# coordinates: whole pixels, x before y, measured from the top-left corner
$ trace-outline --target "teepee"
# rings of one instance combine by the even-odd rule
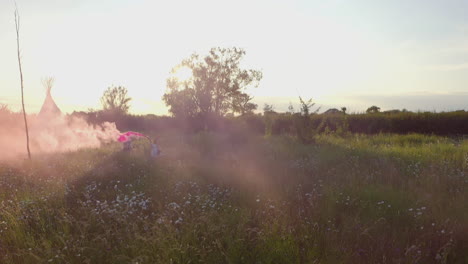
[[[54,101],[51,95],[51,89],[53,85],[54,81],[54,79],[50,77],[43,80],[42,81],[43,86],[46,90],[46,97],[44,102],[38,115],[40,117],[47,117],[49,118],[59,116],[63,113],[61,111],[58,107]]]

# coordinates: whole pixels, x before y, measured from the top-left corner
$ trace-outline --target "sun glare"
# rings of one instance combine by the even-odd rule
[[[190,68],[186,67],[181,67],[174,72],[173,76],[177,78],[179,81],[184,82],[191,78],[192,76],[192,71]]]

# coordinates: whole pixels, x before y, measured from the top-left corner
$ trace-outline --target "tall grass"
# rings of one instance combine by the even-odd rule
[[[142,140],[131,153],[120,152],[120,146],[111,144],[100,149],[91,149],[70,153],[50,155],[30,162],[0,165],[0,263],[466,263],[468,259],[468,225],[467,188],[468,142],[433,136],[411,135],[402,136],[390,135],[336,137],[328,135],[317,136],[315,144],[305,145],[288,136],[261,137],[204,133],[189,136],[171,133],[160,138],[164,155],[155,160],[150,159],[148,146]]]

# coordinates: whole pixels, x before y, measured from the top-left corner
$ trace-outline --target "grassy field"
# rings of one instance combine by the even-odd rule
[[[112,144],[95,149],[43,156],[35,155],[32,161],[3,162],[0,166],[0,263],[468,263],[468,140],[456,140],[432,136],[411,135],[401,136],[390,135],[335,137],[318,136],[315,144],[303,145],[289,137],[257,137],[200,133],[188,136],[174,134],[163,136],[160,140],[164,155],[155,160],[150,160],[148,143],[141,141],[131,153],[122,153],[120,145]]]

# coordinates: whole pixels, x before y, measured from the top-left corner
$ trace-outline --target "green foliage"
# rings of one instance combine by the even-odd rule
[[[306,130],[309,134],[320,133],[332,133],[343,135],[351,133],[358,134],[370,134],[387,133],[406,134],[410,133],[431,134],[450,136],[459,136],[468,134],[468,112],[448,112],[436,113],[426,112],[422,113],[404,112],[391,113],[381,112],[383,113],[365,114],[318,114],[310,115],[310,123],[311,129]],[[292,124],[297,118],[298,114],[291,116],[289,113],[283,114],[278,113],[272,121],[273,134],[291,134],[297,128]]]
[[[239,120],[244,123],[247,128],[251,134],[261,134],[261,135],[265,134],[265,123],[261,115],[248,114],[250,115],[246,115],[239,117]]]
[[[187,118],[176,118],[164,116],[118,114],[106,111],[88,112],[76,112],[72,114],[85,118],[89,123],[99,124],[105,121],[115,122],[120,130],[129,130],[146,131],[180,129],[190,132],[205,130],[206,124],[214,131],[226,130],[234,123],[246,123],[251,132],[269,135],[287,135],[301,137],[309,137],[313,140],[314,135],[322,133],[335,134],[345,136],[349,134],[373,134],[386,133],[407,134],[411,133],[430,134],[449,136],[460,136],[468,134],[468,112],[448,112],[436,113],[426,112],[422,113],[404,112],[385,112],[370,114],[318,114],[316,109],[307,118],[299,113],[279,113],[272,111],[266,111],[263,115],[250,113],[246,113],[242,116],[230,117],[220,117],[210,116],[205,118],[198,116]],[[4,112],[0,117],[5,119],[16,119],[16,113]]]
[[[257,109],[258,105],[253,103],[250,101],[254,98],[245,93],[239,93],[235,95],[234,94],[232,101],[232,109],[233,113],[238,113],[242,116],[248,114],[253,114],[253,111]]]
[[[101,98],[101,103],[104,111],[108,111],[114,113],[119,113],[126,114],[131,106],[129,104],[132,99],[128,96],[128,92],[126,88],[122,86],[116,87],[110,87],[106,90]]]
[[[142,142],[130,153],[120,152],[120,145],[112,144],[99,149],[90,149],[69,153],[47,155],[32,161],[0,165],[0,263],[264,263],[380,263],[384,258],[387,263],[465,263],[468,258],[466,245],[468,214],[467,162],[468,142],[435,136],[412,135],[351,135],[345,138],[332,135],[315,135],[316,144],[303,144],[294,137],[279,136],[264,137],[246,134],[244,141],[223,133],[202,132],[192,135],[169,133],[160,138],[164,155],[155,160],[149,159],[147,146]]]
[[[369,107],[366,111],[366,113],[379,113],[380,111],[380,107],[374,106]]]
[[[303,98],[299,96],[300,103],[301,105],[300,112],[302,116],[308,116],[313,113],[315,114],[316,113],[321,109],[319,108],[318,108],[312,112],[311,111],[312,107],[316,104],[312,102],[312,98],[310,98],[307,102],[302,99]]]
[[[207,56],[202,58],[197,54],[193,54],[190,58],[183,60],[181,64],[175,67],[172,71],[173,75],[181,68],[187,68],[191,70],[192,76],[186,80],[182,80],[174,75],[167,80],[167,92],[164,94],[163,99],[171,112],[174,116],[183,118],[200,116],[204,119],[214,116],[223,116],[230,111],[243,115],[251,112],[256,109],[257,105],[250,102],[253,98],[245,93],[245,89],[251,86],[257,86],[262,77],[261,72],[256,70],[246,70],[240,68],[240,62],[245,54],[244,50],[237,48],[228,49],[224,48],[212,48]]]
[[[270,113],[274,112],[274,106],[271,104],[269,104],[265,103],[263,109],[263,111],[264,115]]]
[[[321,109],[319,108],[311,112],[313,106],[316,104],[312,102],[312,98],[305,102],[300,96],[299,98],[301,106],[300,113],[295,115],[294,116],[295,131],[298,139],[303,143],[310,143],[314,142],[314,138],[315,134],[314,128],[312,125],[311,116],[317,113]]]

